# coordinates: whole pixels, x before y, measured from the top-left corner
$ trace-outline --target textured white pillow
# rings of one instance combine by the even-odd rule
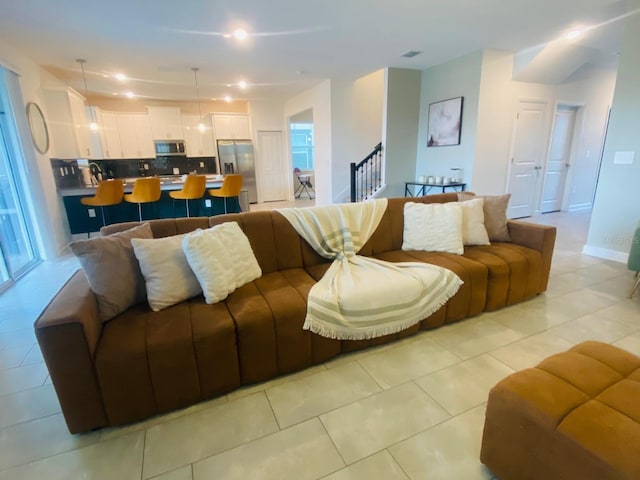
[[[227,222],[208,229],[194,232],[185,237],[182,245],[188,262],[199,282],[207,303],[212,304],[223,300],[237,288],[261,276],[261,271],[247,237],[236,222]]]
[[[484,202],[483,198],[476,198],[471,200],[458,203],[462,209],[462,233],[464,245],[490,245],[488,233],[484,223],[484,210],[483,208]]]
[[[158,311],[202,293],[197,279],[188,264],[182,248],[183,239],[190,234],[185,234],[155,239],[132,239],[132,244],[146,284],[148,302],[153,311]]]
[[[464,251],[462,236],[462,209],[459,204],[454,202],[444,203],[422,204],[409,202],[404,205],[404,213],[403,250],[418,250],[438,252],[446,252],[461,255]]]

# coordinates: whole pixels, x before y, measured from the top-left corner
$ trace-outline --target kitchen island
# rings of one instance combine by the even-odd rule
[[[77,234],[99,231],[102,226],[102,216],[99,207],[89,207],[81,203],[80,198],[95,196],[96,186],[78,186],[76,187],[59,187],[58,192],[63,201],[71,234]],[[182,189],[183,183],[183,176],[177,175],[160,175],[162,195],[158,202],[146,204],[142,204],[142,211],[143,219],[186,217],[185,201],[172,199],[169,195],[170,191]],[[198,200],[190,200],[190,217],[224,214],[224,202],[222,198],[210,197],[206,191],[204,197]],[[104,207],[106,224],[138,220],[138,205],[122,201],[119,205]],[[227,207],[229,212],[248,211],[248,204],[246,200],[246,191],[242,191],[239,199],[227,199]],[[216,175],[207,175],[207,190],[221,187],[223,180],[222,176]],[[125,193],[131,193],[136,177],[123,178]]]

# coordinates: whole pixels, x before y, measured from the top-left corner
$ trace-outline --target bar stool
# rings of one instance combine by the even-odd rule
[[[225,176],[221,188],[217,189],[210,189],[208,192],[210,196],[221,198],[224,198],[225,214],[227,213],[227,198],[232,197],[238,197],[240,193],[242,186],[242,175],[238,174],[230,174]]]
[[[81,198],[80,201],[83,205],[97,207],[101,207],[102,221],[102,225],[106,226],[104,207],[120,204],[122,202],[124,190],[122,179],[112,179],[99,182],[94,196],[90,197]],[[90,234],[89,227],[87,233]]]
[[[173,191],[169,192],[169,196],[173,199],[184,199],[186,203],[186,213],[187,217],[190,217],[189,200],[196,199],[200,199],[204,196],[206,188],[206,175],[187,175],[182,189],[178,191]]]
[[[151,203],[159,201],[161,193],[160,181],[158,177],[150,177],[148,178],[139,178],[135,181],[132,193],[124,195],[124,201],[131,203],[137,203],[138,205],[139,221],[142,221],[142,216],[141,203]]]

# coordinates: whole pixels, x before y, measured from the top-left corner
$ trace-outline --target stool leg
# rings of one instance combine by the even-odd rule
[[[189,200],[187,199],[185,199],[186,203],[186,214],[188,218],[190,217],[189,202]]]
[[[141,203],[138,203],[139,220],[141,223],[142,219],[141,204]]]
[[[225,215],[227,212],[227,197],[224,197],[224,205]]]

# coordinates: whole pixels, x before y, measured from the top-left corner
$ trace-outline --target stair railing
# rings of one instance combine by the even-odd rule
[[[382,187],[382,143],[379,143],[369,155],[360,162],[350,164],[350,179],[351,185],[350,189],[351,197],[351,202],[358,202],[363,201],[371,197],[376,191]]]

